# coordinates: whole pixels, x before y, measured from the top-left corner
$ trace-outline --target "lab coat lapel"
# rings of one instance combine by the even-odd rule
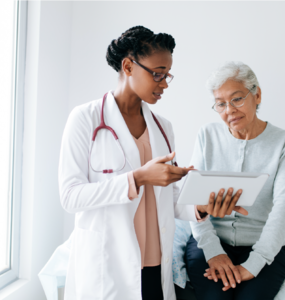
[[[144,117],[147,124],[152,152],[152,158],[154,158],[164,156],[169,154],[169,150],[166,142],[159,128],[154,120],[151,112],[148,106],[145,102],[142,102],[142,108]],[[154,190],[156,198],[156,201],[160,200],[159,199],[160,194],[161,190],[161,186],[154,186]]]
[[[141,164],[139,151],[131,134],[119,109],[112,93],[110,91],[105,102],[104,111],[104,116],[106,125],[111,127],[116,133],[119,139],[121,145],[125,154],[127,160],[131,166],[132,169],[134,170],[142,166]]]

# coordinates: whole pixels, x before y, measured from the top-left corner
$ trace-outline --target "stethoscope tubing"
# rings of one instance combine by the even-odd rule
[[[100,116],[101,122],[100,120],[100,125],[94,130],[92,138],[92,143],[88,159],[89,164],[93,172],[99,173],[108,174],[115,172],[119,172],[119,171],[123,170],[126,164],[126,157],[122,147],[119,141],[119,139],[116,133],[113,128],[110,127],[105,124],[104,115],[104,107],[105,103],[108,93],[106,93],[103,98]],[[121,151],[124,158],[124,161],[123,166],[116,170],[111,169],[97,170],[94,169],[91,162],[91,155],[95,140],[99,130],[102,130],[100,129],[105,129],[111,132],[116,141],[118,146]],[[161,125],[158,120],[152,112],[151,111],[154,120],[155,122],[159,128],[166,142],[169,149],[170,153],[172,153],[170,144],[166,135]],[[171,162],[173,166],[178,166],[177,163],[172,160]]]

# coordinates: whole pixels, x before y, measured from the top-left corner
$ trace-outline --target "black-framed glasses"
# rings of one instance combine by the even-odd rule
[[[160,82],[165,78],[168,85],[173,79],[175,77],[169,73],[163,74],[165,73],[157,73],[151,70],[139,63],[134,60],[130,59],[133,62],[139,66],[144,69],[148,72],[153,75],[153,78],[155,82]]]
[[[229,104],[231,104],[232,107],[238,108],[243,106],[245,102],[245,100],[250,93],[256,86],[254,84],[253,86],[249,91],[245,97],[240,97],[231,99],[228,105],[227,102],[216,102],[212,107],[216,112],[221,113],[226,109]]]

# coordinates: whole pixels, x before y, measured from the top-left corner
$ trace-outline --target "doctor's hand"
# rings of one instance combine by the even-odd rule
[[[213,279],[216,283],[219,279],[221,279],[224,285],[223,291],[224,290],[225,291],[232,287],[232,288],[236,288],[236,283],[240,283],[242,280],[241,275],[239,271],[236,266],[232,263],[231,259],[225,254],[220,254],[208,260],[208,263],[210,268],[206,270],[206,274],[205,272],[204,276],[211,280]]]
[[[170,184],[179,180],[184,176],[191,170],[193,170],[193,166],[186,168],[182,168],[170,165],[165,163],[174,159],[175,153],[176,152],[172,152],[172,153],[166,156],[153,159],[144,165],[133,172],[134,178],[137,188],[143,185],[149,184],[155,186],[162,186],[164,187]]]
[[[210,194],[208,205],[197,205],[197,209],[200,213],[204,214],[206,213],[211,215],[214,217],[224,218],[226,216],[224,215],[229,215],[231,214],[233,210],[238,212],[239,213],[244,215],[248,215],[248,212],[243,208],[239,206],[235,206],[240,197],[242,193],[242,190],[238,190],[236,194],[234,196],[233,193],[233,188],[229,188],[226,195],[224,200],[223,201],[223,197],[225,190],[221,188],[215,200],[215,194],[214,192]]]
[[[236,265],[238,266],[235,266],[236,270],[239,272],[240,276],[240,281],[239,283],[243,281],[247,281],[253,279],[254,277],[255,276],[251,273],[245,268],[240,265]],[[213,279],[217,282],[217,279],[222,279],[221,275],[220,274],[217,270],[213,274],[214,270],[210,268],[208,269],[206,269],[206,273],[203,275],[206,277],[210,280],[214,280]],[[226,291],[232,287],[230,285],[223,287],[223,291]],[[216,280],[214,278],[215,276]],[[216,257],[218,257],[217,255]]]

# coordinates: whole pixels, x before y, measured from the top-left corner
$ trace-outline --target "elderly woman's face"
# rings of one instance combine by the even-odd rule
[[[261,92],[259,88],[256,96],[249,92],[249,91],[242,83],[231,80],[228,80],[218,89],[213,92],[215,98],[215,102],[227,102],[227,107],[220,115],[223,120],[231,130],[240,131],[249,127],[253,122],[256,118],[256,105],[261,103]],[[234,107],[229,103],[232,99],[241,97],[245,97],[249,93],[245,100],[244,105],[240,107]]]

